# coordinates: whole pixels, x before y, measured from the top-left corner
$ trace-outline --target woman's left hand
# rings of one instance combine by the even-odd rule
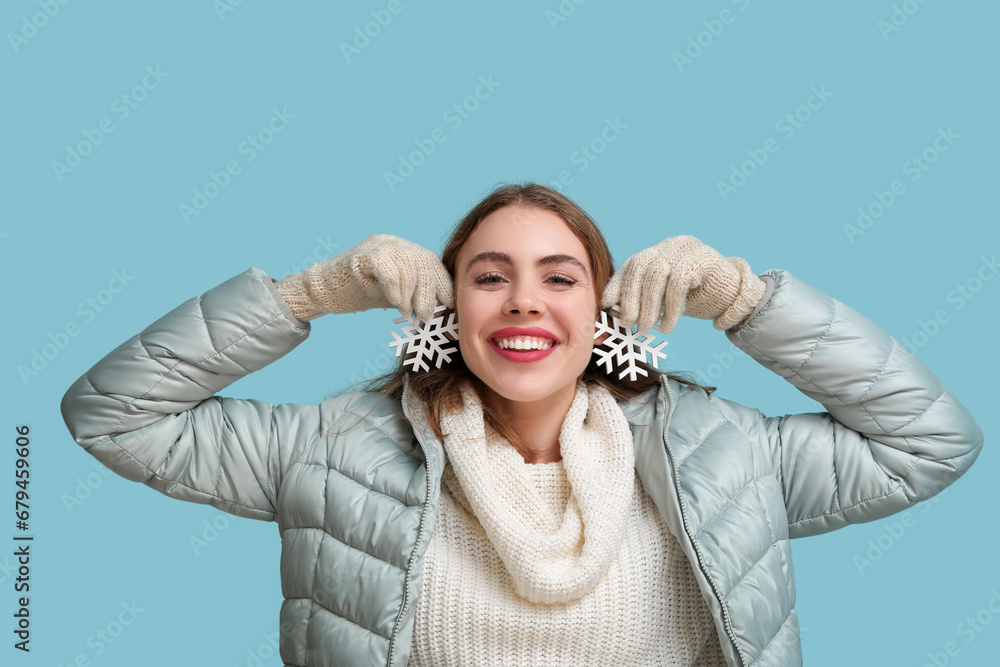
[[[681,314],[703,319],[714,319],[714,327],[721,330],[736,326],[751,314],[764,294],[766,283],[752,272],[746,261],[738,257],[726,258],[694,237],[685,235],[669,238],[628,258],[610,280],[603,294],[602,308],[618,305],[619,317],[626,323],[638,323],[640,332],[655,328],[664,333],[671,333]]]

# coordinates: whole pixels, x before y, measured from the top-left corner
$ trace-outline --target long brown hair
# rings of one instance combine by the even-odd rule
[[[596,296],[595,312],[599,311],[602,293],[614,270],[613,259],[604,237],[597,225],[579,206],[557,191],[544,185],[528,182],[523,184],[509,183],[498,185],[467,214],[452,231],[441,254],[443,264],[454,279],[459,251],[482,220],[492,213],[507,206],[533,207],[553,212],[563,220],[584,245],[593,271]],[[444,367],[417,372],[404,365],[405,358],[401,355],[391,370],[360,385],[361,389],[400,399],[403,391],[404,378],[408,376],[409,390],[417,395],[424,408],[427,422],[439,439],[445,439],[440,424],[441,411],[461,408],[460,385],[468,380],[481,398],[486,395],[487,386],[470,371],[458,351]],[[604,387],[618,401],[638,396],[660,382],[660,376],[664,375],[683,384],[697,386],[710,393],[716,388],[703,386],[679,374],[663,373],[643,362],[636,364],[648,373],[634,381],[608,374],[597,365],[598,358],[593,355],[581,378],[586,383],[596,383]],[[503,417],[485,402],[481,400],[485,423],[524,455],[531,451],[524,439]]]

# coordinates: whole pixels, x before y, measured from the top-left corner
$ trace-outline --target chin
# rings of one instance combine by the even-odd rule
[[[554,383],[541,381],[536,377],[522,377],[515,380],[507,379],[500,381],[483,381],[490,392],[503,399],[513,402],[528,403],[546,400],[563,391],[569,382],[561,383]],[[575,391],[575,379],[572,383]]]
[[[488,390],[494,396],[508,401],[526,403],[541,401],[567,390],[567,385],[571,386],[574,394],[576,385],[586,370],[586,366],[590,357],[580,362],[574,370],[566,367],[544,369],[540,368],[489,368],[480,369],[469,367],[473,373]],[[480,370],[489,372],[476,372]]]
[[[553,391],[540,390],[536,387],[521,390],[523,389],[516,388],[501,392],[495,390],[493,391],[507,400],[513,402],[530,403],[543,400],[552,395]]]

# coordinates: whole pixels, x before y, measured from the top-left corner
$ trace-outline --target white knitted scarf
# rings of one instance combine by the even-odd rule
[[[559,436],[560,452],[572,492],[561,521],[553,522],[520,453],[491,429],[487,437],[481,403],[475,390],[467,382],[461,389],[464,406],[460,411],[441,415],[445,451],[468,502],[514,582],[516,594],[530,601],[552,604],[579,598],[591,591],[612,564],[623,542],[634,481],[634,459],[633,438],[629,424],[617,402],[602,386],[579,381],[570,407],[564,419]]]

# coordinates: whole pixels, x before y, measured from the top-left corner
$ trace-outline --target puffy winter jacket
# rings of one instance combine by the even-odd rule
[[[253,268],[182,304],[112,351],[72,385],[61,403],[63,416],[75,441],[117,473],[176,498],[209,504],[234,515],[276,521],[282,538],[280,654],[286,666],[405,665],[408,661],[424,555],[435,521],[446,454],[407,391],[401,402],[357,391],[314,405],[268,403],[214,396],[232,382],[279,359],[306,339],[311,326],[296,320],[266,272]],[[620,403],[635,435],[635,464],[641,480],[688,557],[711,610],[728,665],[800,665],[801,657],[790,539],[884,517],[938,493],[967,470],[981,449],[982,433],[970,414],[927,368],[867,318],[779,269],[763,274],[769,292],[746,324],[725,333],[735,345],[825,407],[827,412],[772,417],[666,378],[641,396]]]

